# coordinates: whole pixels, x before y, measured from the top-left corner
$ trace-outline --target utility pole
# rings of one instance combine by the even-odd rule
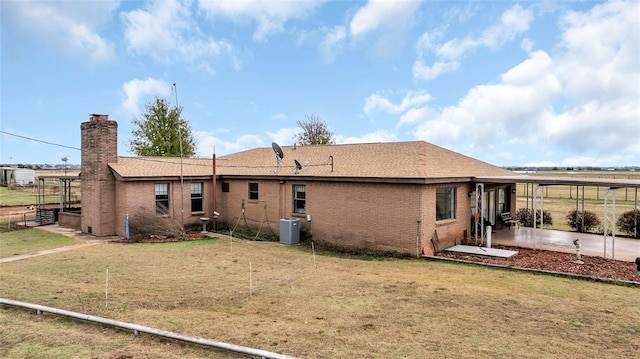
[[[184,232],[184,188],[183,165],[183,149],[182,142],[181,127],[180,118],[178,115],[177,122],[179,139],[180,161],[180,179],[181,185],[180,189],[181,197],[181,205],[180,203],[181,211],[181,227]],[[177,88],[176,83],[173,83],[173,87],[176,101],[175,105],[176,109],[176,114],[178,114],[178,101]]]
[[[65,156],[60,159],[64,162],[64,176],[68,175],[67,174],[67,166],[68,156]]]

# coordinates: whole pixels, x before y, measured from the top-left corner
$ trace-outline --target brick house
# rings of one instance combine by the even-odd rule
[[[503,183],[514,173],[489,164],[422,141],[314,146],[281,147],[284,158],[279,159],[271,147],[253,149],[213,159],[183,159],[181,167],[179,158],[116,157],[117,123],[96,115],[90,121],[82,124],[82,191],[83,195],[82,230],[97,235],[124,234],[126,215],[137,211],[165,209],[160,215],[183,219],[184,223],[200,223],[200,217],[210,217],[214,210],[220,213],[219,221],[232,226],[238,222],[256,228],[269,228],[278,233],[280,218],[300,218],[302,227],[311,230],[314,239],[345,247],[363,247],[380,250],[390,250],[414,254],[432,254],[431,237],[437,232],[441,249],[470,237],[471,220],[475,205],[476,177],[501,178],[500,183],[483,183],[485,197],[482,215],[494,224],[500,212],[515,209],[514,183]],[[103,154],[91,143],[101,143]],[[96,198],[86,202],[85,198]]]

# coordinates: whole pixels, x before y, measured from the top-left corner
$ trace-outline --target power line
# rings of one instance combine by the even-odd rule
[[[4,131],[0,130],[0,133],[25,139],[36,142],[38,142],[60,147],[72,149],[77,150],[82,150],[79,148],[73,147],[33,138]],[[274,166],[266,165],[218,165],[215,167],[224,168],[241,168],[262,169],[271,168]],[[156,162],[171,164],[180,164],[182,163],[174,161],[168,160],[163,160],[146,157],[131,157],[121,156],[124,158],[129,158],[143,161]],[[196,166],[209,167],[209,164],[191,163],[187,163],[183,165],[190,166]],[[315,167],[326,166],[326,163],[320,163],[318,164],[308,164],[304,167]],[[289,168],[295,168],[295,165],[285,165],[282,167]],[[203,158],[197,158],[199,159],[206,160]]]
[[[7,132],[5,131],[0,130],[0,133],[25,139],[32,141],[37,142],[43,143],[51,145],[65,148],[77,150],[82,150],[79,148],[73,147],[42,140],[37,139],[25,136]]]

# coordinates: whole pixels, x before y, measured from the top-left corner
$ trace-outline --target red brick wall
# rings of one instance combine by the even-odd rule
[[[125,229],[126,217],[128,214],[132,220],[136,213],[144,212],[148,215],[155,215],[156,211],[155,206],[155,183],[169,183],[169,201],[170,209],[169,218],[176,223],[180,224],[182,220],[182,213],[180,207],[182,200],[184,205],[184,222],[185,226],[192,224],[197,225],[202,224],[200,217],[207,217],[211,218],[213,216],[212,201],[212,180],[193,180],[193,182],[199,182],[203,183],[203,212],[191,213],[191,180],[186,179],[182,187],[180,181],[134,181],[128,182],[118,181],[116,185],[116,195],[117,199],[116,206],[117,219],[116,220],[117,234],[121,236],[125,236]],[[180,191],[183,187],[184,196],[181,200]]]
[[[315,182],[309,184],[307,191],[308,202],[307,211],[313,215],[312,229],[315,238],[346,247],[364,247],[379,250],[391,250],[415,254],[417,250],[417,239],[419,235],[419,220],[422,216],[420,209],[420,201],[422,186],[416,185],[361,183],[345,183]]]
[[[430,238],[437,229],[442,248],[460,242],[469,226],[469,199],[467,194],[472,185],[466,184],[455,185],[457,189],[456,220],[435,222],[435,185],[361,183],[288,181],[281,183],[275,180],[264,180],[256,181],[227,179],[218,183],[218,211],[222,213],[220,220],[228,223],[230,227],[244,228],[248,225],[255,230],[262,225],[262,231],[273,231],[279,235],[279,218],[300,217],[302,228],[309,228],[305,215],[309,213],[312,217],[311,228],[314,239],[342,246],[400,251],[414,255],[418,253],[432,254]],[[295,184],[306,184],[306,213],[302,215],[293,213],[293,188]],[[259,201],[248,201],[248,185],[251,181],[259,184]],[[221,192],[222,182],[229,183],[229,193]],[[244,199],[245,208],[244,219],[240,210]]]
[[[434,248],[431,239],[435,237],[436,231],[438,240],[436,244],[439,250],[461,243],[465,236],[466,230],[468,239],[471,215],[470,210],[470,199],[467,193],[473,189],[473,184],[464,183],[462,184],[452,184],[434,185],[426,187],[423,203],[425,209],[424,234],[423,240],[421,241],[424,254],[429,255],[434,255]],[[436,221],[436,189],[439,187],[445,188],[450,187],[456,187],[456,212],[455,219],[449,220]]]
[[[217,210],[221,215],[219,221],[227,223],[232,230],[234,227],[241,228],[246,228],[247,225],[252,228],[259,228],[261,224],[264,226],[269,225],[271,229],[265,228],[278,234],[280,218],[290,217],[290,213],[285,215],[281,198],[284,185],[275,180],[226,180],[224,181],[218,181]],[[249,200],[248,183],[258,183],[259,195],[258,200]],[[228,183],[229,187],[229,192],[222,192],[222,182]],[[243,217],[241,208],[244,202],[245,213]]]

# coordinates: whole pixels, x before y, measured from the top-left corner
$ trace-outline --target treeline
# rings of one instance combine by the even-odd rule
[[[503,168],[513,171],[570,171],[568,172],[575,171],[575,172],[582,171],[640,171],[640,166],[609,167],[586,166],[584,167],[562,167],[558,166],[548,167],[538,167],[516,166],[508,166]]]

